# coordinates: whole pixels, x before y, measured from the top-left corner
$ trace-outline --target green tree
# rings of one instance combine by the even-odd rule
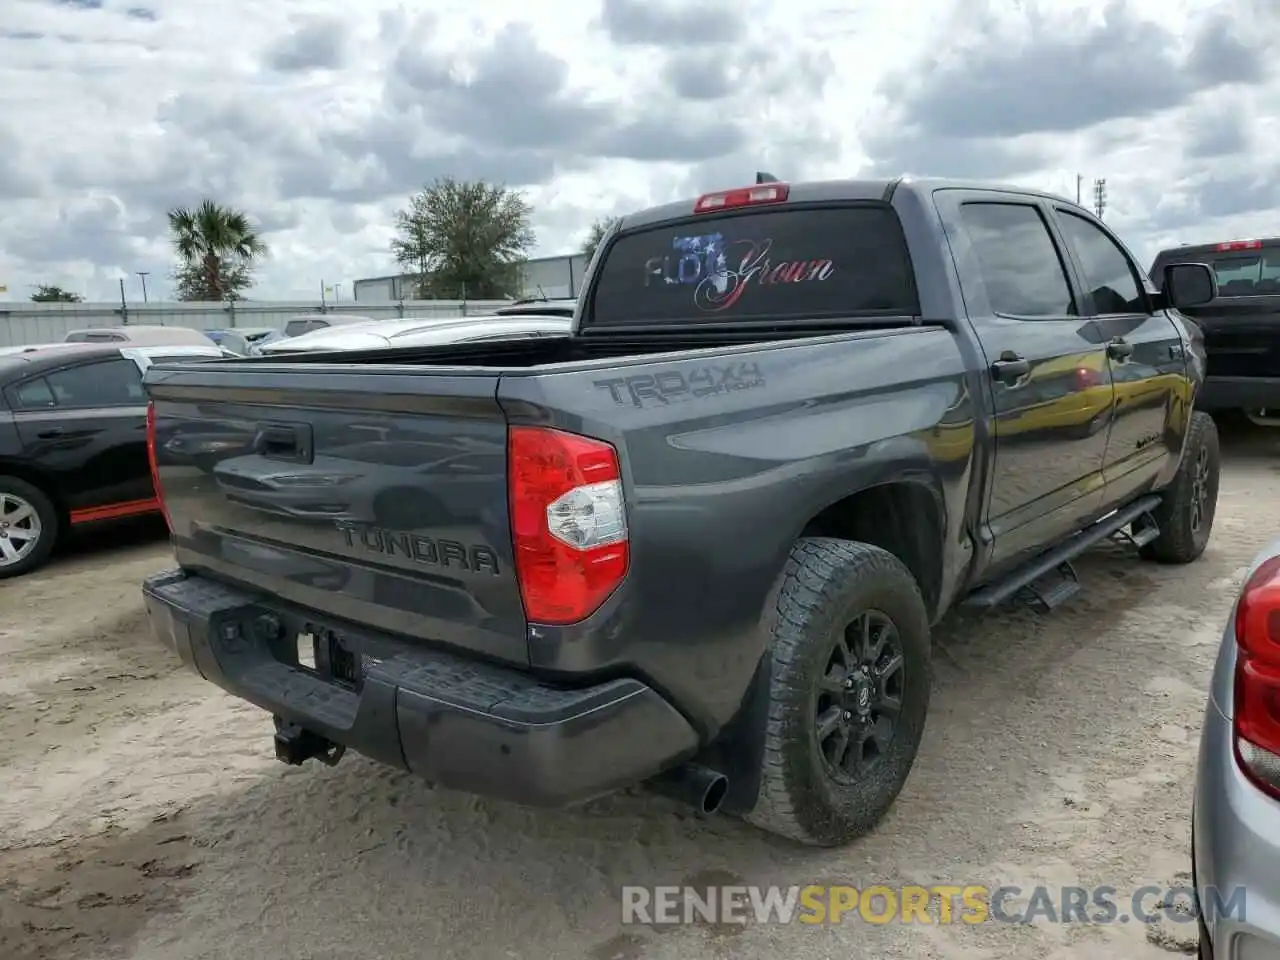
[[[396,234],[390,249],[397,263],[417,274],[418,298],[465,299],[495,299],[519,294],[521,285],[520,268],[536,239],[530,224],[531,209],[523,195],[504,186],[444,177],[436,180],[411,197],[408,206],[395,215]]]
[[[179,261],[174,273],[178,299],[186,301],[231,301],[243,299],[243,292],[253,284],[253,268],[268,254],[268,249],[244,213],[206,199],[194,208],[175,208],[168,213],[171,240]]]
[[[590,227],[581,248],[582,254],[590,261],[594,254],[596,249],[607,233],[619,222],[621,218],[611,217],[602,217],[593,222]]]
[[[83,296],[56,285],[39,285],[30,298],[32,302],[52,302],[75,303],[83,302]]]

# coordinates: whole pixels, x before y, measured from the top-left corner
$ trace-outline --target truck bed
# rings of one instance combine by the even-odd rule
[[[691,437],[729,410],[754,409],[747,422],[809,406],[813,381],[832,350],[910,355],[910,347],[889,347],[900,338],[934,340],[952,360],[951,377],[963,367],[948,331],[919,327],[761,340],[760,333],[723,338],[716,346],[699,337],[699,349],[674,349],[669,337],[650,342],[519,341],[514,343],[166,365],[147,374],[154,407],[156,460],[178,561],[183,569],[279,598],[281,602],[394,635],[521,666],[530,664],[528,628],[515,572],[508,498],[508,426],[564,419],[618,447],[632,484],[652,483],[651,469],[679,467],[683,456],[671,447],[671,431]],[[728,449],[692,451],[702,481],[748,476],[768,466],[750,435],[739,428]],[[859,393],[892,383],[901,410],[902,373],[879,366],[844,388]],[[919,423],[936,423],[957,396],[954,386],[933,387],[934,398]],[[883,424],[869,423],[862,428],[870,437]],[[832,436],[839,448],[857,438]]]

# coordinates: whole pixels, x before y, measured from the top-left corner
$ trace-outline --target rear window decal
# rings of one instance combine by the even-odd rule
[[[721,233],[693,236],[677,236],[672,239],[672,247],[676,254],[651,257],[645,263],[645,286],[660,282],[666,285],[694,285],[692,301],[703,312],[717,312],[730,308],[741,299],[753,282],[760,286],[786,283],[795,284],[825,281],[836,273],[836,265],[829,257],[794,260],[775,260],[771,258],[773,239],[754,240],[746,239],[726,243]]]

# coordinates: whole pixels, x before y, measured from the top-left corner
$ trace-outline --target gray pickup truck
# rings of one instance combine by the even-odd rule
[[[1218,493],[1219,447],[1213,420],[1193,410],[1205,356],[1179,309],[1213,300],[1216,281],[1202,263],[1175,264],[1154,286],[1108,227],[1071,202],[1030,191],[927,180],[756,184],[626,216],[597,248],[568,337],[436,348],[173,364],[149,370],[149,448],[179,567],[147,580],[144,595],[156,635],[207,680],[273,714],[278,758],[335,763],[347,747],[447,787],[538,805],[566,805],[639,783],[808,844],[839,845],[874,827],[898,796],[918,752],[930,695],[930,627],[958,602],[985,608],[1018,598],[1053,608],[1081,587],[1070,560],[1106,537],[1122,538],[1151,561],[1190,563],[1206,548]]]

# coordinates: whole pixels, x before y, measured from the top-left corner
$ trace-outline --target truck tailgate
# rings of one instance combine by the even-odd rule
[[[152,370],[146,379],[154,405],[156,462],[178,561],[184,568],[259,591],[341,621],[353,621],[411,638],[481,653],[513,663],[528,663],[526,627],[514,566],[508,516],[505,417],[495,398],[497,375],[453,375],[401,368],[223,364]]]

